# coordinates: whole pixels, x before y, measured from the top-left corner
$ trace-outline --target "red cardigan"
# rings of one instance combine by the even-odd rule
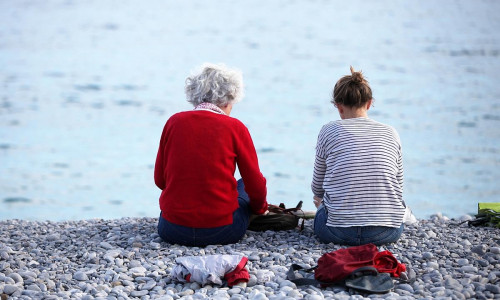
[[[238,120],[229,116],[203,110],[176,113],[165,124],[161,138],[155,166],[154,175],[155,183],[162,191],[159,201],[163,217],[171,223],[194,228],[212,228],[232,224],[232,214],[238,207],[237,194],[237,183],[234,175],[237,164],[245,185],[245,190],[249,196],[252,213],[261,214],[267,210],[266,193],[266,180],[261,173],[258,164],[258,160],[253,142],[247,128]]]

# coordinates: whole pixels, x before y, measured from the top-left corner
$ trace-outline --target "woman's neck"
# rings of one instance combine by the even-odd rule
[[[342,119],[360,118],[364,117],[368,117],[367,112],[367,111],[364,107],[360,108],[347,108],[345,106],[342,112],[339,112]]]
[[[339,104],[336,106],[338,110],[339,114],[342,119],[361,118],[366,118],[368,117],[367,112],[370,108],[373,101],[374,100],[370,100],[360,107],[353,107],[345,106],[341,104]]]

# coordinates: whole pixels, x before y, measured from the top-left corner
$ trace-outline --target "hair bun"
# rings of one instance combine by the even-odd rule
[[[354,82],[358,83],[362,83],[364,80],[364,78],[361,71],[359,72],[354,71],[353,67],[351,66],[350,65],[351,76],[351,80]]]

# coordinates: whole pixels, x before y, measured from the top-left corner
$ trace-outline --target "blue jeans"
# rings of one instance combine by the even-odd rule
[[[233,223],[228,225],[212,228],[193,228],[171,223],[165,219],[160,215],[158,225],[158,233],[165,242],[172,244],[178,244],[188,246],[197,246],[201,247],[209,245],[237,243],[243,236],[248,228],[250,212],[249,198],[244,189],[244,184],[241,178],[237,183],[238,197],[239,208],[234,211],[233,216]]]
[[[328,216],[325,206],[322,204],[316,213],[314,221],[314,232],[321,242],[326,243],[332,242],[338,244],[356,246],[371,243],[377,245],[381,245],[389,243],[396,242],[400,237],[404,228],[404,223],[398,228],[379,226],[364,226],[342,227],[332,227],[326,225]]]

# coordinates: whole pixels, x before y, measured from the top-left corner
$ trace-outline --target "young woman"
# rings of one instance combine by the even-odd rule
[[[198,74],[187,78],[185,90],[188,102],[193,103],[194,110],[174,114],[166,123],[163,130],[156,160],[154,175],[155,183],[162,191],[159,201],[161,212],[158,225],[158,233],[166,242],[192,246],[199,246],[234,243],[240,240],[247,230],[250,214],[264,214],[268,207],[266,200],[266,180],[260,171],[254,145],[247,128],[238,120],[229,116],[234,104],[242,98],[243,88],[241,73],[221,65],[212,65],[206,64]],[[238,182],[234,177],[236,164],[242,177]]]
[[[393,127],[369,119],[367,113],[373,101],[371,88],[361,72],[355,72],[351,66],[351,75],[343,76],[335,85],[331,101],[338,110],[341,120],[331,122],[323,126],[318,137],[312,187],[315,203],[318,208],[314,223],[314,232],[321,242],[330,242],[349,245],[359,245],[369,243],[379,245],[397,241],[403,230],[403,217],[405,213],[405,204],[403,200],[403,171],[401,141],[398,134]]]

